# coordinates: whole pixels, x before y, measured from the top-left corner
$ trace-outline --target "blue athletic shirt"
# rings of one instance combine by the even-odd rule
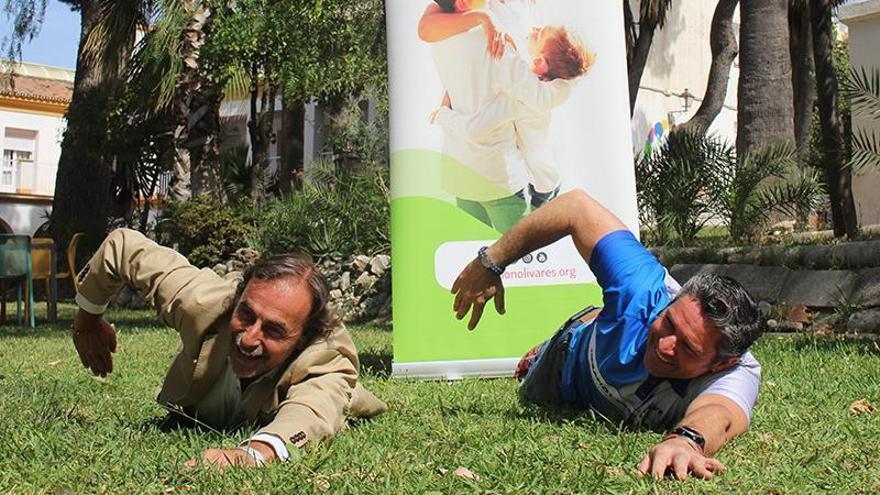
[[[669,304],[673,295],[667,285],[667,272],[654,256],[627,230],[619,230],[604,236],[594,247],[589,265],[603,291],[604,306],[597,319],[573,329],[569,345],[569,352],[563,370],[561,388],[563,399],[582,408],[590,408],[614,422],[660,429],[671,427],[682,418],[689,404],[697,396],[710,393],[725,395],[739,405],[749,418],[757,396],[760,383],[760,366],[749,352],[741,356],[739,364],[724,371],[690,380],[676,380],[662,379],[649,375],[643,361],[650,325]]]

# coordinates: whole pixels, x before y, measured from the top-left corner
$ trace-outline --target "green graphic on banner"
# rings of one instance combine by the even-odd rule
[[[394,294],[407,296],[393,298],[395,364],[413,362],[508,358],[519,356],[551,334],[572,314],[587,305],[601,304],[601,292],[596,284],[587,284],[529,287],[508,287],[505,292],[507,315],[497,315],[492,304],[488,305],[478,328],[470,333],[466,328],[466,321],[457,321],[452,311],[453,295],[438,283],[435,276],[435,252],[440,245],[450,240],[465,241],[495,239],[499,234],[449,202],[437,198],[443,196],[437,181],[429,180],[440,173],[441,161],[437,152],[422,150],[407,150],[393,154],[392,161],[395,172],[392,205],[392,245],[401,247],[394,252]]]

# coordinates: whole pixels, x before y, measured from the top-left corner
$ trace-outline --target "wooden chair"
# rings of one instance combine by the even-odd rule
[[[34,280],[44,279],[45,283],[47,310],[47,314],[49,321],[53,322],[57,321],[57,306],[58,294],[57,279],[70,278],[72,282],[75,292],[78,292],[78,281],[76,275],[75,260],[77,246],[83,234],[76,232],[69,242],[66,254],[68,269],[64,272],[56,272],[56,252],[54,240],[50,238],[34,238],[31,243],[32,275]]]
[[[70,240],[66,251],[67,267],[67,271],[56,274],[56,279],[66,278],[70,277],[75,292],[78,293],[78,280],[77,276],[78,272],[76,268],[76,257],[77,247],[84,233],[75,233]]]

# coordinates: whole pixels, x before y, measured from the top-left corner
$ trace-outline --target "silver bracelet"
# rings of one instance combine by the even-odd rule
[[[243,451],[252,457],[256,463],[257,466],[263,466],[265,463],[265,458],[262,453],[255,449],[247,445],[237,447],[238,449]]]

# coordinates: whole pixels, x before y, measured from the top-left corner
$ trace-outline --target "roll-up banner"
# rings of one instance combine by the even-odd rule
[[[490,302],[476,331],[467,331],[466,321],[455,320],[451,287],[459,271],[475,257],[480,247],[491,243],[523,217],[560,193],[580,187],[617,214],[631,230],[638,231],[621,3],[593,0],[386,0],[390,93],[393,284],[393,377],[452,378],[471,376],[510,376],[521,354],[550,336],[566,318],[587,305],[601,305],[601,290],[569,237],[527,255],[508,267],[502,277],[506,288],[506,315],[498,315]]]

